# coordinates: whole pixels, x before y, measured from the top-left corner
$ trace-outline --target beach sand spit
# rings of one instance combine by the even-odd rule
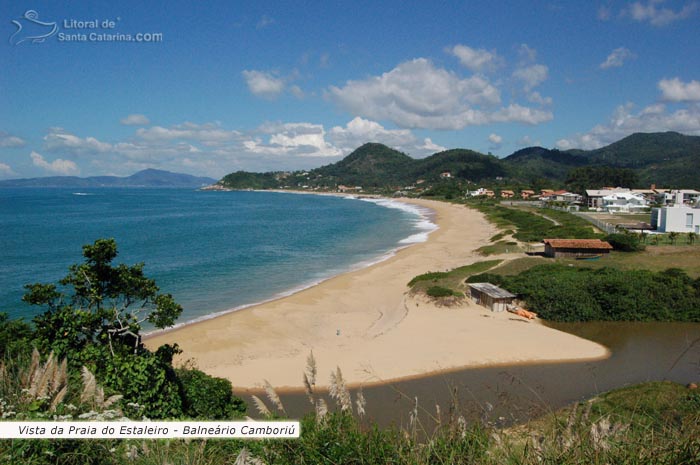
[[[428,200],[404,200],[433,210],[439,229],[430,234],[428,241],[398,251],[395,256],[367,268],[343,274],[290,296],[151,336],[145,342],[152,349],[164,343],[177,342],[183,351],[178,360],[193,359],[198,368],[214,376],[228,378],[237,389],[259,389],[264,378],[279,389],[303,389],[302,375],[309,352],[313,350],[317,362],[319,382],[324,385],[331,371],[340,366],[349,385],[366,385],[467,367],[500,364],[601,359],[608,355],[607,349],[599,344],[549,328],[539,323],[529,323],[506,312],[494,313],[468,300],[458,307],[438,307],[428,299],[409,295],[407,284],[414,276],[431,271],[443,271],[483,260],[474,250],[485,244],[497,231],[481,213],[463,206]]]

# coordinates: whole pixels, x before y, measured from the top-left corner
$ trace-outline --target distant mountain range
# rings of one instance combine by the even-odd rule
[[[35,178],[7,180],[0,181],[0,187],[30,187],[45,188],[50,187],[83,188],[126,187],[195,188],[206,186],[216,182],[214,178],[192,176],[187,174],[175,173],[154,169],[146,169],[125,177],[109,176],[80,177],[70,176],[58,176]]]
[[[445,181],[444,173],[450,173],[449,180],[482,183],[494,182],[527,185],[547,183],[554,185],[566,185],[570,175],[583,172],[590,180],[592,172],[601,182],[606,179],[634,179],[635,187],[647,187],[652,184],[667,187],[700,188],[700,136],[688,136],[673,132],[659,133],[636,133],[603,148],[588,151],[580,150],[559,151],[538,147],[522,149],[502,159],[465,149],[453,149],[437,153],[422,159],[415,159],[379,143],[366,143],[338,162],[308,171],[255,173],[241,171],[227,175],[218,184],[235,189],[254,188],[258,189],[308,186],[332,189],[338,185],[359,186],[366,188],[399,188],[416,184],[420,180],[430,183]]]

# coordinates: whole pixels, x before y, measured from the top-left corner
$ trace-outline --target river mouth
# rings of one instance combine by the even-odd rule
[[[422,425],[428,433],[436,427],[437,404],[444,424],[450,411],[458,412],[473,421],[478,419],[500,427],[523,422],[574,402],[588,398],[613,389],[643,382],[668,380],[684,384],[700,380],[700,323],[589,322],[585,323],[547,323],[548,326],[603,344],[611,350],[611,356],[604,360],[587,362],[530,364],[465,369],[431,376],[364,388],[368,416],[380,426],[407,426],[417,398]],[[300,418],[312,410],[306,395],[284,394],[282,399],[291,417]]]

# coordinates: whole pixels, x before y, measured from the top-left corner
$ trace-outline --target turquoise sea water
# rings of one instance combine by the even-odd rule
[[[79,192],[69,189],[0,189],[0,311],[29,319],[41,310],[21,303],[24,283],[55,282],[65,275],[70,264],[82,261],[81,246],[103,237],[115,237],[120,248],[116,263],[146,262],[145,273],[155,279],[163,292],[172,293],[184,309],[180,322],[187,321],[285,295],[345,271],[378,261],[403,245],[423,240],[433,226],[419,209],[388,201],[371,201],[325,196],[264,192],[203,192],[169,189],[96,189]]]

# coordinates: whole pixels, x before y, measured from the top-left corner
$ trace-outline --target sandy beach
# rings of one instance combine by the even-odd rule
[[[337,276],[318,285],[290,296],[149,337],[145,343],[151,348],[167,343],[177,342],[183,351],[178,361],[193,359],[198,368],[212,375],[227,378],[239,389],[257,389],[265,379],[279,389],[301,389],[303,372],[308,354],[313,350],[318,369],[317,385],[328,384],[330,372],[339,366],[349,385],[364,385],[472,366],[513,363],[597,359],[607,356],[609,351],[599,344],[548,328],[536,322],[529,323],[508,313],[494,313],[468,300],[458,307],[437,307],[427,299],[409,295],[407,284],[414,276],[430,271],[441,271],[483,260],[474,250],[485,244],[497,231],[480,213],[462,206],[427,200],[405,200],[434,210],[439,229],[430,234],[428,241],[400,250],[391,258],[367,268]]]

